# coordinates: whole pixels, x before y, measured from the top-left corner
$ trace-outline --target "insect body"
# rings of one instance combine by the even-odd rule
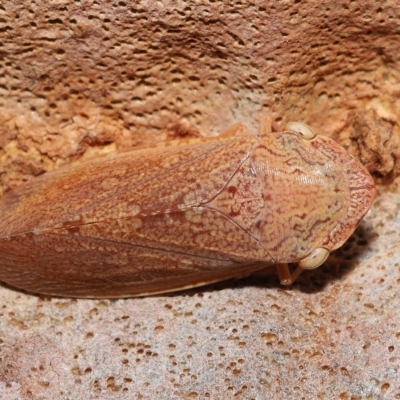
[[[133,151],[91,161],[43,175],[5,195],[0,201],[0,279],[14,286],[33,292],[74,297],[125,297],[173,291],[249,274],[276,263],[282,284],[290,284],[303,269],[315,268],[324,262],[330,252],[341,246],[354,230],[370,206],[374,195],[374,184],[368,172],[332,139],[315,135],[304,125],[294,123],[284,132],[262,133],[258,136],[241,135],[238,127],[236,136],[180,142],[164,147]],[[300,265],[292,276],[286,263]]]

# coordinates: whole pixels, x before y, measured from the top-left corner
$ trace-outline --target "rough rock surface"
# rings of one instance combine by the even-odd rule
[[[399,369],[400,365],[400,259],[399,160],[400,59],[399,32],[400,3],[393,1],[243,1],[221,2],[213,0],[81,1],[58,0],[52,1],[5,1],[0,4],[0,194],[43,172],[104,152],[127,149],[176,137],[201,135],[214,136],[238,121],[257,131],[259,118],[267,112],[279,122],[299,120],[340,141],[380,179],[393,182],[381,187],[375,204],[356,233],[334,257],[341,269],[326,266],[303,275],[292,288],[283,289],[274,277],[228,282],[175,295],[123,300],[69,300],[28,295],[3,286],[0,290],[0,398],[5,399],[192,399],[266,399],[400,399]]]

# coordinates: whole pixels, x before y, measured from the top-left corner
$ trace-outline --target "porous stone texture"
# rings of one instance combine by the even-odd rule
[[[0,2],[0,189],[2,193],[46,171],[102,153],[187,136],[215,136],[238,121],[256,132],[259,118],[267,113],[282,124],[293,119],[306,122],[319,133],[336,138],[366,165],[382,184],[373,208],[347,244],[331,258],[340,268],[329,266],[305,273],[291,288],[281,288],[275,276],[227,282],[182,293],[138,299],[114,300],[72,300],[28,295],[4,286],[0,288],[0,398],[5,399],[292,399],[400,399],[400,298],[399,294],[400,272],[399,148],[400,70],[400,3],[396,1],[238,1],[194,0],[102,1],[21,1]]]

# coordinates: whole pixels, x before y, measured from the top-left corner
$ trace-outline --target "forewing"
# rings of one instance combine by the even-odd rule
[[[122,226],[118,221],[96,223],[72,228],[46,231],[39,235],[29,234],[2,241],[0,253],[0,278],[11,285],[35,292],[66,296],[87,297],[122,297],[158,293],[197,286],[233,277],[246,275],[267,265],[267,259],[262,262],[264,254],[257,241],[223,215],[207,209],[183,211],[171,215],[160,215],[146,218],[144,226],[136,217],[125,221]]]
[[[18,287],[37,292],[69,296],[96,297],[118,297],[156,293],[191,287],[232,277],[245,275],[260,268],[271,260],[257,240],[235,222],[219,211],[201,207],[217,195],[233,177],[252,151],[254,141],[244,138],[181,147],[128,153],[98,162],[88,163],[43,177],[7,196],[0,202],[0,211],[5,217],[0,228],[0,279]]]
[[[223,141],[201,143],[188,146],[129,152],[67,168],[40,177],[5,195],[0,202],[0,214],[2,218],[0,225],[0,238],[7,237],[24,232],[39,232],[45,229],[127,218],[134,216],[152,215],[183,209],[203,203],[214,197],[224,186],[251,152],[253,143],[250,139],[243,138]]]

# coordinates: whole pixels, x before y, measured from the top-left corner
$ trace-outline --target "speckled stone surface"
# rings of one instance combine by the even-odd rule
[[[267,112],[279,121],[300,120],[310,124],[316,131],[336,138],[369,166],[371,171],[395,180],[379,187],[379,194],[368,216],[346,245],[330,258],[331,264],[303,274],[291,289],[282,288],[275,276],[232,281],[172,295],[122,300],[72,300],[28,295],[4,286],[0,287],[0,399],[290,399],[400,399],[400,263],[399,164],[399,29],[400,4],[395,1],[378,2],[372,1],[248,1],[236,2],[198,1],[66,1],[51,1],[6,1],[0,5],[0,189],[2,193],[43,172],[105,152],[126,149],[171,138],[201,135],[214,136],[238,121],[256,131],[259,117]]]
[[[179,399],[184,398],[303,399],[392,399],[400,397],[399,371],[400,359],[399,234],[400,215],[396,201],[400,193],[396,183],[390,192],[381,195],[357,232],[337,257],[346,259],[338,272],[328,266],[305,273],[293,287],[283,290],[275,277],[232,281],[173,295],[121,300],[73,300],[30,296],[5,288],[0,289],[0,336],[1,340],[0,391],[4,399],[81,399],[90,398],[113,399]]]

